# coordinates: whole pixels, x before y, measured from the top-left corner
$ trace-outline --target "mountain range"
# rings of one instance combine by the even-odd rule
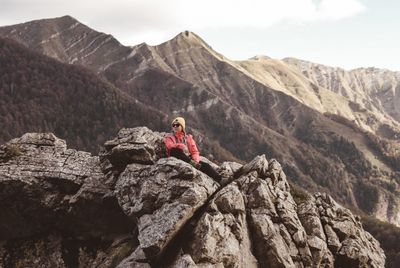
[[[186,117],[189,132],[193,133],[203,154],[218,161],[228,160],[249,161],[257,154],[265,154],[281,162],[290,180],[310,191],[325,191],[346,206],[400,226],[400,168],[400,72],[370,68],[361,68],[349,71],[291,58],[279,60],[260,55],[245,61],[232,61],[217,52],[193,32],[185,31],[168,41],[156,46],[150,46],[144,43],[134,46],[123,46],[113,36],[93,30],[70,16],[40,20],[0,28],[1,46],[1,100],[0,105],[2,121],[1,143],[26,132],[50,131],[67,140],[73,147],[95,152],[98,144],[103,142],[121,127],[146,125],[155,130],[167,130],[173,117],[178,115]],[[36,80],[36,86],[29,86]]]

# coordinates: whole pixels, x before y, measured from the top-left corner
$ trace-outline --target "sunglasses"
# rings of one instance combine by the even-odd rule
[[[172,127],[179,127],[181,125],[179,124],[172,124]]]

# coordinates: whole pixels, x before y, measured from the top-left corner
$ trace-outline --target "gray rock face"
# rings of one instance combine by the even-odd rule
[[[159,158],[166,157],[166,151],[163,142],[163,137],[165,134],[154,132],[145,127],[129,129],[124,128],[120,130],[115,139],[108,141],[104,144],[104,150],[100,151],[101,168],[104,174],[106,174],[107,180],[107,184],[112,187],[114,186],[119,175],[126,167],[127,165],[132,163],[149,164],[155,163]]]
[[[116,138],[106,143],[99,159],[83,152],[67,149],[65,142],[50,134],[27,134],[0,147],[0,223],[1,227],[0,266],[22,265],[36,267],[254,267],[384,267],[385,256],[377,241],[363,229],[359,220],[327,195],[318,193],[303,200],[294,199],[289,185],[280,164],[274,158],[268,161],[264,155],[258,156],[244,166],[227,161],[217,168],[224,177],[223,183],[219,184],[187,163],[172,157],[166,158],[162,139],[164,134],[153,132],[147,128],[121,129]]]
[[[143,166],[139,164],[130,164],[121,175],[116,186],[116,191],[119,203],[127,215],[138,220],[139,242],[147,257],[152,258],[161,253],[167,244],[193,215],[198,208],[206,203],[210,195],[216,191],[219,185],[209,177],[193,168],[191,165],[174,158],[165,158],[150,166]]]
[[[92,156],[88,153],[67,149],[65,141],[61,140],[50,133],[27,133],[20,138],[14,139],[0,147],[0,267],[26,267],[63,267],[70,263],[78,263],[78,258],[82,264],[95,263],[99,264],[107,260],[106,256],[112,256],[111,252],[103,253],[103,257],[96,261],[96,257],[87,251],[87,247],[110,246],[112,241],[102,241],[102,236],[112,237],[128,233],[134,225],[119,207],[115,195],[104,183],[105,177],[100,168],[100,163],[98,157]],[[70,254],[65,252],[76,252]]]
[[[65,141],[59,139],[50,133],[39,134],[35,133],[27,133],[20,138],[14,139],[1,147],[3,152],[0,157],[0,192],[1,200],[0,239],[9,239],[30,236],[51,229],[56,226],[62,226],[72,232],[83,232],[87,234],[97,234],[106,231],[125,232],[128,228],[126,216],[116,209],[118,205],[112,191],[104,185],[104,176],[100,169],[98,157],[93,157],[88,153],[67,149]],[[115,221],[126,222],[118,226],[114,225]]]
[[[326,247],[335,255],[335,265],[342,267],[383,267],[384,263],[380,257],[383,256],[383,252],[376,240],[367,232],[363,231],[359,217],[354,216],[349,210],[342,207],[335,202],[329,195],[317,193],[311,199],[299,206],[299,215],[301,215],[302,221],[308,235],[314,238],[315,242],[325,240],[326,244],[316,243],[314,249],[319,255],[326,251]],[[325,235],[321,232],[325,229]]]

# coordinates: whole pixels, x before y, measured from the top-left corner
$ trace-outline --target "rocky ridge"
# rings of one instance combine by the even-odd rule
[[[300,72],[311,81],[317,85],[336,93],[357,104],[359,110],[366,110],[373,111],[375,115],[380,113],[387,116],[381,119],[384,123],[388,123],[390,117],[397,121],[397,128],[400,121],[400,96],[399,92],[400,82],[400,72],[392,71],[385,69],[380,69],[372,67],[366,68],[359,68],[347,71],[341,68],[337,68],[323,65],[293,58],[287,58],[282,60]],[[397,140],[400,138],[398,134],[393,137],[387,133],[385,134],[382,128],[379,132],[380,134]]]
[[[391,113],[388,112],[389,108],[395,106],[397,101],[390,94],[386,94],[387,97],[384,103],[377,99],[378,91],[385,92],[388,83],[382,82],[387,79],[393,82],[395,88],[400,76],[395,77],[395,72],[386,71],[389,75],[376,75],[374,83],[368,82],[372,79],[366,75],[360,75],[356,77],[352,77],[353,82],[358,81],[356,87],[349,86],[348,77],[354,76],[355,71],[348,72],[344,70],[312,63],[306,64],[301,64],[305,61],[290,59],[279,60],[259,57],[256,57],[249,60],[236,62],[236,64],[245,69],[247,74],[252,77],[257,81],[277,90],[281,91],[297,99],[306,105],[322,113],[339,115],[351,121],[362,129],[390,139],[396,139],[396,134],[392,134],[384,128],[388,128],[395,132],[399,132],[400,128],[399,120]],[[346,92],[335,88],[340,87],[346,88]],[[391,78],[390,73],[393,74]]]
[[[394,138],[384,128],[392,128],[397,134],[400,128],[398,107],[399,97],[396,91],[400,77],[399,73],[373,68],[364,68],[348,71],[292,58],[277,60],[262,56],[256,56],[248,61],[232,61],[215,51],[197,35],[189,31],[185,31],[168,41],[156,46],[150,46],[144,43],[130,47],[122,45],[111,35],[96,31],[81,23],[70,15],[57,18],[37,20],[17,25],[0,27],[0,36],[11,38],[34,50],[69,64],[78,64],[89,68],[108,79],[111,83],[131,93],[137,90],[134,85],[150,70],[163,73],[165,79],[182,79],[217,94],[223,91],[226,96],[230,96],[229,90],[223,90],[238,82],[226,81],[223,76],[240,76],[245,81],[248,77],[266,86],[285,93],[297,99],[308,106],[321,112],[337,114],[355,122],[361,128],[386,137]],[[241,87],[250,87],[242,81],[238,81]],[[212,69],[222,69],[217,73]],[[233,75],[231,69],[235,70]]]
[[[311,195],[299,192],[290,187],[280,164],[274,159],[267,160],[264,154],[243,165],[227,161],[216,167],[224,177],[221,182],[216,182],[190,165],[175,158],[167,158],[162,143],[163,133],[154,132],[144,127],[129,129],[122,129],[116,138],[107,142],[99,156],[93,156],[88,153],[67,149],[66,142],[49,133],[27,133],[0,146],[0,267],[24,266],[37,267],[248,267],[384,267],[385,256],[377,241],[362,228],[359,218],[335,202],[329,195],[318,193]]]

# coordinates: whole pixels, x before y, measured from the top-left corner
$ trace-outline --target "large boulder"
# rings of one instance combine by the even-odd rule
[[[384,253],[379,244],[369,233],[363,230],[359,217],[353,215],[348,209],[344,208],[338,204],[327,194],[316,193],[313,197],[299,206],[299,212],[304,226],[310,239],[313,250],[317,256],[329,249],[335,257],[335,265],[339,267],[384,267]],[[321,239],[325,242],[321,244]]]
[[[66,230],[71,233],[76,233],[89,235],[98,235],[105,232],[116,233],[124,233],[131,228],[132,224],[119,207],[114,194],[104,183],[105,177],[100,168],[98,157],[93,156],[89,153],[66,148],[66,142],[49,133],[27,133],[20,138],[14,139],[4,145],[0,149],[0,209],[0,239],[8,239],[26,237],[51,230],[56,227]]]
[[[127,215],[136,220],[138,225],[138,237],[141,247],[150,260],[159,256],[168,244],[177,234],[194,214],[199,207],[203,206],[207,202],[209,197],[216,191],[219,185],[208,176],[195,169],[189,164],[174,158],[165,158],[157,161],[154,165],[148,166],[137,164],[128,165],[124,172],[120,176],[116,186],[116,192],[119,203]]]
[[[160,133],[152,131],[146,127],[139,127],[137,128],[124,128],[120,130],[115,138],[106,142],[105,143],[103,148],[100,153],[101,168],[104,174],[106,174],[107,180],[107,184],[113,187],[118,179],[119,174],[125,170],[126,166],[132,163],[145,164],[149,165],[155,163],[158,159],[167,157],[166,150],[163,142],[163,138],[166,133]]]

